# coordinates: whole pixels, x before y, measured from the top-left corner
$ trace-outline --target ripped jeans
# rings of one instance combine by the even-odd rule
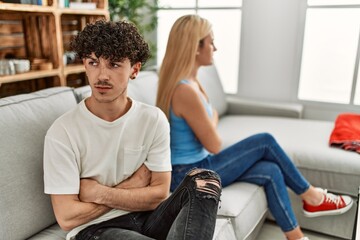
[[[123,239],[129,240],[133,239],[140,240],[155,239],[159,240],[166,239],[176,240],[181,239],[185,240],[212,239],[214,231],[216,218],[221,192],[221,182],[219,177],[215,172],[204,169],[192,169],[187,174],[176,190],[163,202],[154,211],[138,212],[134,212],[97,224],[92,225],[84,229],[76,235],[76,240],[88,240],[93,239],[104,240]]]

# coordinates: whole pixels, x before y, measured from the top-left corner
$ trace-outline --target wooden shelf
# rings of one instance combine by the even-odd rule
[[[105,9],[100,8],[94,9],[84,9],[60,8],[56,8],[52,6],[43,6],[28,4],[17,4],[5,3],[1,3],[0,6],[0,11],[19,12],[40,13],[51,13],[66,14],[87,15],[102,15],[107,17],[105,18],[109,18],[109,12]]]
[[[79,86],[87,83],[84,67],[80,64],[65,65],[63,61],[63,56],[71,51],[70,44],[73,38],[89,23],[101,18],[110,19],[110,15],[108,9],[108,0],[90,0],[96,4],[97,9],[84,9],[64,8],[59,6],[59,0],[48,0],[48,6],[33,5],[29,4],[3,3],[0,1],[0,59],[28,59],[32,61],[31,64],[35,64],[36,59],[53,64],[53,69],[49,70],[36,70],[20,74],[0,76],[0,97],[12,95],[24,92],[29,92],[52,86]],[[89,0],[82,0],[87,3]]]
[[[67,14],[84,15],[101,15],[106,16],[107,19],[109,15],[109,14],[107,10],[102,9],[86,10],[75,9],[67,8],[62,8],[57,11],[61,14]]]
[[[27,72],[19,74],[9,75],[4,76],[0,76],[0,85],[4,83],[16,82],[21,81],[33,79],[43,78],[47,77],[51,77],[59,75],[60,73],[59,69],[52,69],[52,70],[32,71]]]
[[[0,10],[3,11],[20,12],[39,13],[52,13],[57,10],[55,8],[51,6],[43,6],[27,4],[17,4],[5,3],[1,3],[0,6]]]
[[[85,72],[85,69],[83,65],[79,64],[77,65],[69,65],[64,68],[64,75],[76,74],[80,73]]]

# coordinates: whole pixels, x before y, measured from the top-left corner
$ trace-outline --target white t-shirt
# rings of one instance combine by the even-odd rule
[[[87,108],[84,99],[77,107],[61,116],[52,125],[45,136],[44,159],[44,174],[45,194],[79,194],[80,184],[80,178],[91,178],[106,186],[114,186],[130,176],[144,163],[150,171],[159,172],[171,171],[169,125],[167,119],[161,110],[153,106],[132,100],[132,106],[126,114],[112,122],[105,121],[91,113]],[[113,209],[109,212],[86,224],[76,227],[67,234],[67,239],[69,239],[87,226],[129,213],[125,211]]]

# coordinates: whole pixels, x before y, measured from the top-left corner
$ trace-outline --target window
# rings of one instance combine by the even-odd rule
[[[186,14],[197,14],[209,20],[213,24],[214,39],[215,45],[218,50],[214,55],[214,60],[226,93],[237,93],[239,68],[241,21],[241,0],[229,0],[225,1],[205,0],[160,0],[159,3],[160,8],[158,12],[157,50],[158,66],[160,66],[162,60],[166,49],[168,35],[172,26],[176,19]]]
[[[360,23],[360,0],[309,0],[306,18],[304,39],[298,97],[302,100],[344,104],[355,104],[360,105],[359,53]]]

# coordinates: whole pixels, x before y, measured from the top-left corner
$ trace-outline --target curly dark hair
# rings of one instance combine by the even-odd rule
[[[76,52],[78,57],[81,59],[89,57],[93,52],[98,58],[101,57],[115,62],[129,59],[132,66],[137,62],[144,64],[150,56],[150,52],[149,47],[139,32],[137,28],[133,23],[125,21],[114,22],[102,20],[97,20],[96,22],[89,24],[80,32],[78,34],[71,43],[71,48]]]

